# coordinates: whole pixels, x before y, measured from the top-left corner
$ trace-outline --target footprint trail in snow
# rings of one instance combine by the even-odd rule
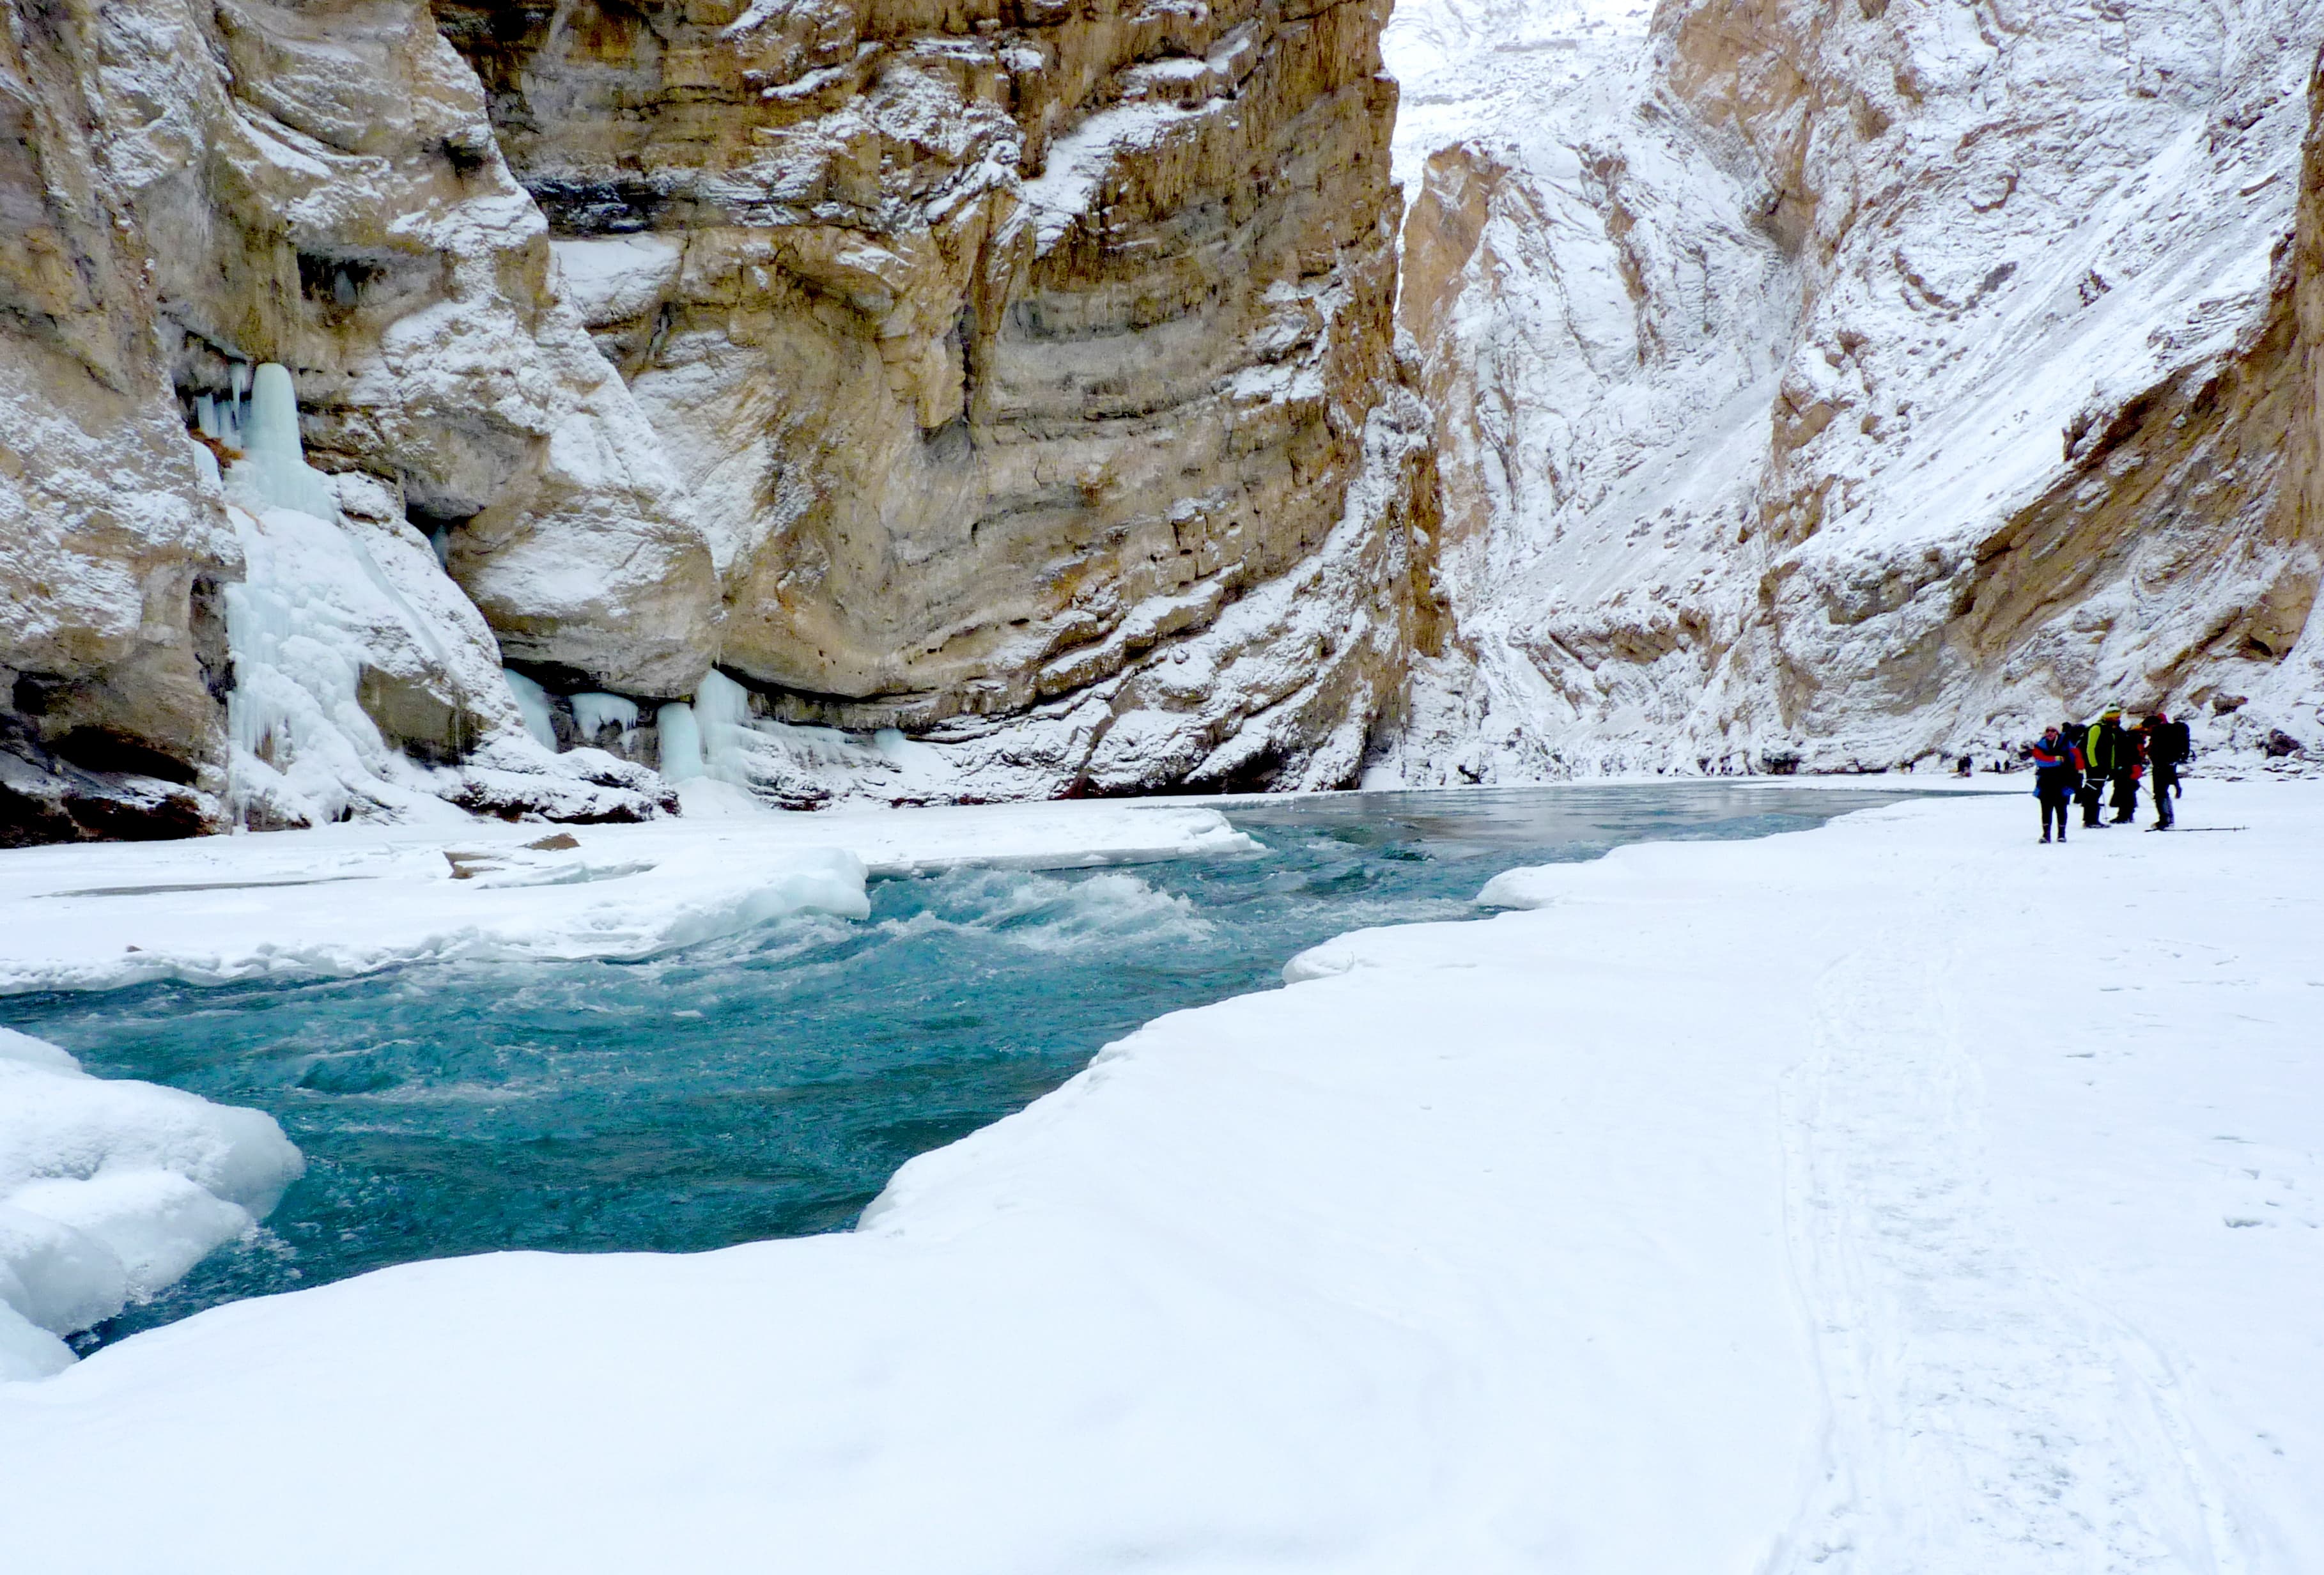
[[[2255,1568],[2181,1411],[2171,1365],[2139,1336],[2084,1299],[2018,1225],[1994,1184],[1980,1114],[1986,1093],[1957,1009],[1967,999],[1957,945],[1942,957],[1877,936],[1831,966],[1815,987],[1812,1051],[1784,1089],[1784,1128],[1794,1273],[1821,1363],[1828,1423],[1803,1510],[1769,1564],[1770,1575],[1812,1570],[1881,1575],[2171,1570],[2236,1575]],[[1960,935],[1959,925],[1943,921],[1922,933]]]

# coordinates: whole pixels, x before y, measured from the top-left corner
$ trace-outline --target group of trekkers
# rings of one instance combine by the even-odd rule
[[[2168,830],[2175,824],[2174,798],[2179,795],[2180,769],[2192,756],[2189,728],[2158,710],[2145,716],[2136,729],[2124,727],[2122,707],[2109,705],[2093,723],[2049,727],[2029,753],[2036,769],[2035,790],[2042,809],[2042,843],[2058,842],[2066,841],[2068,805],[2079,804],[2085,828],[2134,822],[2141,782],[2151,768],[2156,819],[2150,830]],[[2110,822],[2101,818],[2102,795],[2115,812]]]

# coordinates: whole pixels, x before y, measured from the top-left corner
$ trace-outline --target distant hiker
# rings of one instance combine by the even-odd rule
[[[2053,724],[2029,751],[2035,768],[2035,791],[2042,815],[2042,843],[2052,843],[2052,823],[2054,816],[2056,830],[2055,840],[2062,844],[2067,835],[2068,807],[2081,779],[2079,749]]]
[[[2174,798],[2180,794],[2180,769],[2192,755],[2190,733],[2186,723],[2172,721],[2159,709],[2144,719],[2141,730],[2145,741],[2145,753],[2153,769],[2153,789],[2157,815],[2154,830],[2171,829],[2175,824]]]
[[[2139,735],[2121,726],[2122,707],[2109,705],[2086,732],[2083,749],[2086,776],[2080,797],[2086,828],[2101,824],[2098,811],[2102,788],[2111,783],[2112,791],[2108,800],[2116,813],[2108,824],[2125,824],[2135,816],[2138,783],[2145,767]]]
[[[2116,741],[2109,775],[2112,788],[2108,801],[2115,813],[2109,824],[2129,824],[2135,821],[2140,784],[2146,769],[2142,734],[2121,727],[2119,707],[2112,708]]]
[[[2100,808],[2104,785],[2116,777],[2120,757],[2134,747],[2128,733],[2120,726],[2121,706],[2108,705],[2088,728],[2082,739],[2083,769],[2086,773],[2077,797],[2082,810],[2082,823],[2087,829],[2101,825]]]

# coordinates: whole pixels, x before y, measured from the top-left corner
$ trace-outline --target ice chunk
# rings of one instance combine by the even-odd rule
[[[7,1299],[9,1278],[5,1266],[0,1266],[0,1383],[48,1377],[74,1364],[73,1352],[57,1337],[35,1325],[17,1312]]]
[[[510,688],[522,714],[526,730],[538,742],[553,751],[557,746],[549,692],[540,684],[514,669],[503,669]]]
[[[215,1104],[190,1093],[136,1081],[103,1079],[12,1059],[0,1061],[0,1202],[9,1202],[28,1184],[60,1177],[85,1178],[113,1171],[155,1168],[177,1173],[259,1218],[272,1211],[283,1191],[303,1170],[303,1160],[272,1118],[260,1111]]]
[[[102,1242],[71,1226],[8,1202],[0,1202],[0,1298],[29,1322],[55,1335],[87,1328],[119,1312],[131,1295],[128,1274],[118,1255]]]
[[[259,1111],[217,1105],[189,1093],[144,1082],[92,1077],[60,1048],[0,1029],[0,1377],[37,1376],[56,1369],[59,1347],[40,1340],[89,1327],[172,1284],[217,1247],[249,1232],[303,1169],[303,1159],[272,1118]]]
[[[149,1297],[176,1282],[213,1250],[248,1233],[257,1222],[248,1211],[172,1171],[153,1170],[108,1172],[88,1179],[61,1178],[32,1183],[19,1189],[9,1202],[14,1209],[52,1220],[107,1249],[122,1272],[129,1297]]]
[[[13,1061],[67,1076],[85,1076],[77,1059],[61,1048],[13,1029],[0,1027],[0,1062]]]

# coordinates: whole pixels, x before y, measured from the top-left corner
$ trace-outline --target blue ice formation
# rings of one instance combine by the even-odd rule
[[[226,477],[230,492],[253,509],[288,508],[330,521],[338,519],[337,497],[327,477],[304,463],[295,387],[290,373],[281,364],[269,363],[258,366],[241,436],[244,457],[234,464]]]

